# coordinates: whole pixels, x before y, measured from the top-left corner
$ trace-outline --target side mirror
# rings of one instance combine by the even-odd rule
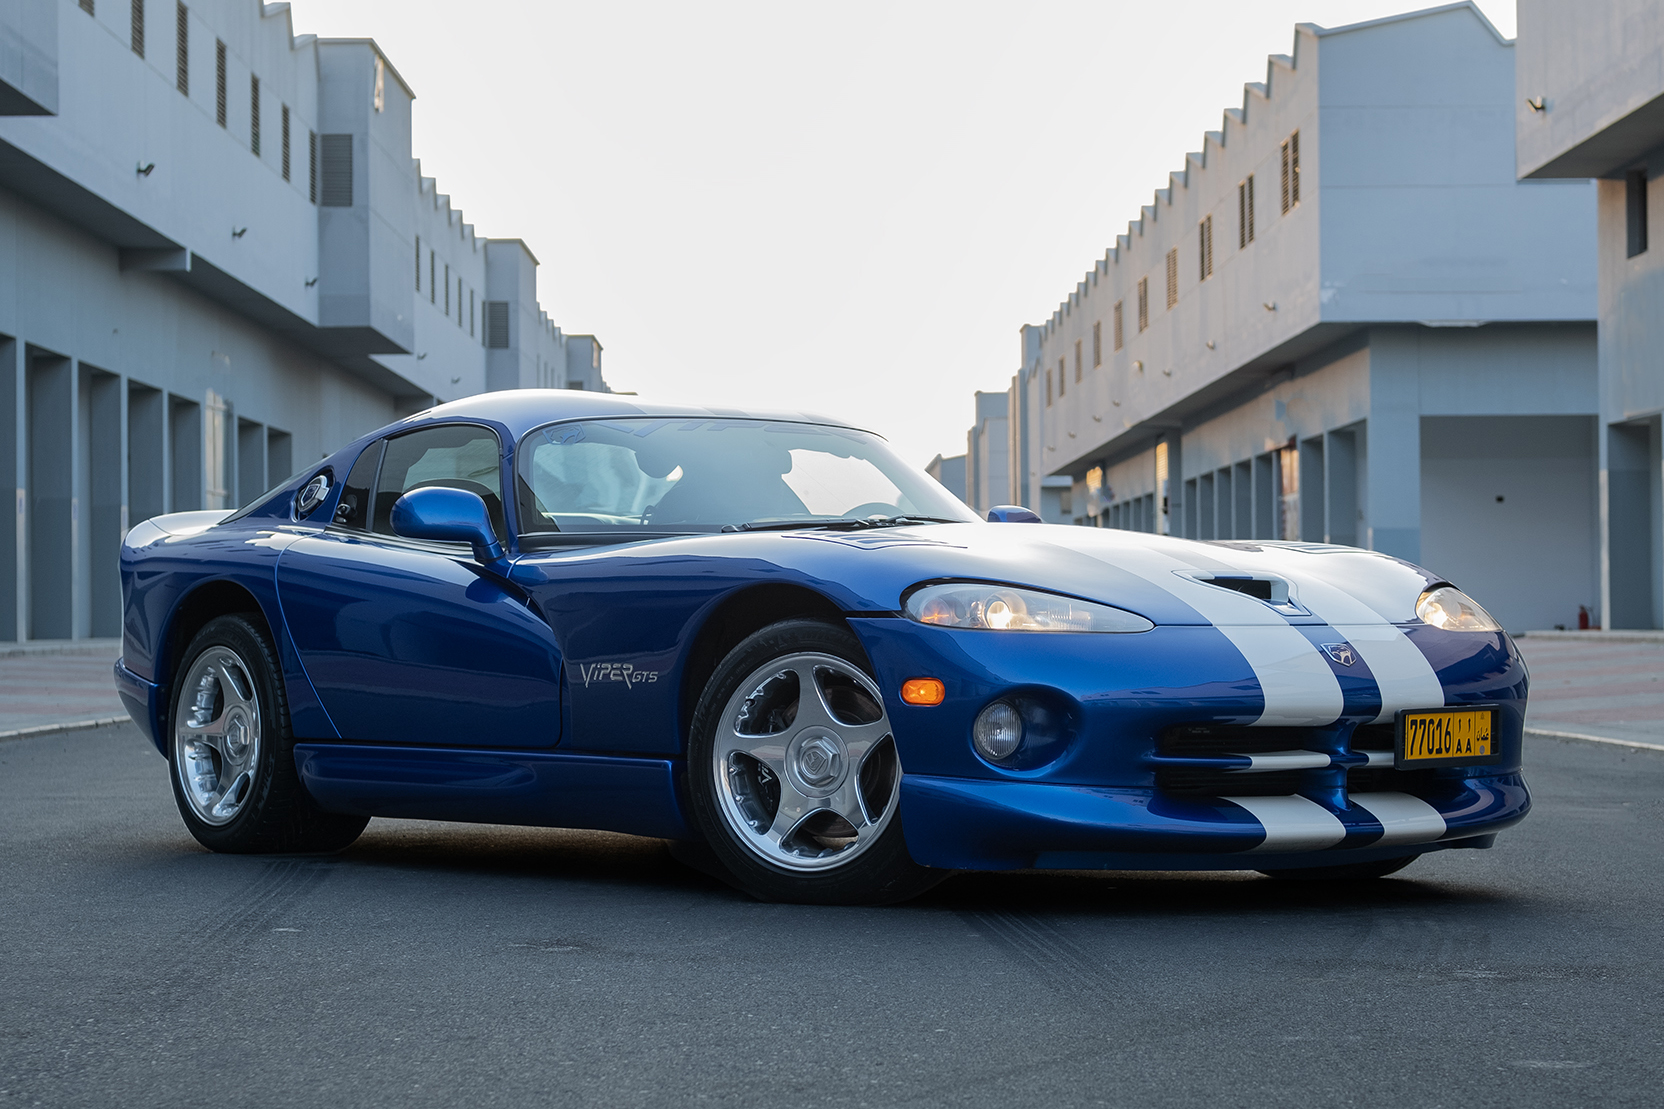
[[[1020,523],[1043,523],[1042,518],[1030,509],[1015,505],[997,505],[990,509],[986,517],[989,522]]]
[[[391,510],[391,525],[396,534],[409,538],[442,541],[460,541],[472,544],[474,558],[485,565],[504,558],[504,549],[495,535],[485,503],[478,495],[470,491],[434,486],[411,490],[396,501]]]

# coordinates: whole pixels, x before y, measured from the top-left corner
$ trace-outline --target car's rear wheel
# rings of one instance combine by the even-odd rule
[[[915,896],[947,875],[918,865],[907,854],[899,813],[901,767],[882,698],[857,640],[846,628],[818,620],[800,619],[776,623],[741,642],[720,664],[702,694],[693,719],[687,766],[694,821],[716,858],[738,887],[763,900],[831,904],[891,903]]]
[[[1403,869],[1418,858],[1418,853],[1405,856],[1367,862],[1324,867],[1263,870],[1259,872],[1270,877],[1283,880],[1326,881],[1353,881],[1368,880],[1387,876]]]
[[[169,759],[175,797],[189,832],[203,845],[219,853],[333,852],[347,846],[360,835],[369,818],[326,813],[306,794],[296,771],[286,703],[276,656],[263,630],[241,615],[216,617],[199,631],[184,653],[185,665],[177,672],[170,723]]]

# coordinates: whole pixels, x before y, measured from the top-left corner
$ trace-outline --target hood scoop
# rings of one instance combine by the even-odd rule
[[[1309,610],[1300,605],[1289,582],[1283,578],[1269,574],[1198,571],[1176,571],[1179,575],[1206,585],[1243,594],[1263,602],[1283,615],[1310,615]]]

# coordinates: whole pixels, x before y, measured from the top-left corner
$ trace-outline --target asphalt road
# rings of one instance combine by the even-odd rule
[[[1236,875],[961,875],[906,907],[837,910],[758,904],[672,862],[661,843],[603,834],[376,821],[350,851],[328,859],[213,856],[199,849],[178,820],[161,761],[130,726],[0,742],[0,1105],[322,1105],[1315,1105],[1421,1106],[1658,1105],[1664,1055],[1664,755],[1569,741],[1533,740],[1529,768],[1538,808],[1493,850],[1443,853],[1365,887],[1316,888]]]

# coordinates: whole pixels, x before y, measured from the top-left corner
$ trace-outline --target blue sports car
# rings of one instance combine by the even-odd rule
[[[1487,847],[1530,807],[1519,769],[1528,674],[1508,635],[1464,593],[1411,564],[1360,549],[1295,543],[1201,542],[1116,530],[1045,526],[1021,508],[996,509],[985,522],[869,432],[810,416],[651,405],[631,398],[560,391],[494,393],[436,407],[352,443],[239,511],[174,513],[134,526],[121,551],[125,643],[115,680],[129,711],[167,759],[179,809],[192,835],[216,852],[302,852],[345,848],[373,815],[604,829],[674,840],[679,854],[762,899],[831,903],[901,901],[958,868],[1251,869],[1280,877],[1364,878],[1390,874],[1429,850]]]

